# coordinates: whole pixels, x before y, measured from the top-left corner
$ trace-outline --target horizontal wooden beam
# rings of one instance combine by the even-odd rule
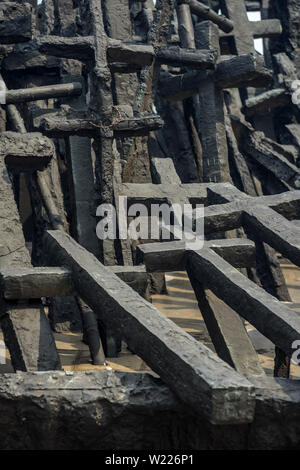
[[[280,88],[276,89],[273,89],[250,98],[246,100],[244,109],[243,110],[246,116],[251,117],[258,113],[268,112],[273,109],[286,106],[291,103],[291,98],[290,94],[285,89]]]
[[[0,145],[0,157],[4,158],[7,167],[16,171],[28,171],[43,170],[49,163],[54,154],[55,151],[53,142],[48,138],[39,133],[30,133],[22,134],[9,131],[1,134]]]
[[[47,55],[65,58],[74,59],[85,61],[89,61],[94,60],[95,56],[94,47],[94,38],[89,36],[85,37],[71,37],[69,38],[57,36],[39,36],[36,40],[39,51]]]
[[[216,356],[213,352],[190,336],[159,312],[155,307],[144,300],[107,268],[68,235],[60,231],[48,231],[45,236],[45,249],[52,263],[66,266],[72,270],[75,286],[80,296],[96,313],[101,311],[101,315],[110,326],[121,333],[133,346],[136,352],[175,392],[187,404],[197,413],[205,417],[213,424],[227,424],[252,422],[254,414],[254,399],[253,389],[249,382]]]
[[[186,271],[185,258],[185,254],[187,250],[185,241],[175,241],[173,242],[151,243],[137,245],[138,258],[138,262],[143,262],[148,272],[163,272]],[[231,264],[236,267],[251,267],[255,266],[255,245],[253,241],[242,239],[220,239],[220,240],[205,241],[205,247],[213,250],[225,259]]]
[[[228,33],[233,30],[234,26],[233,22],[224,16],[223,15],[219,15],[213,10],[206,5],[195,0],[179,0],[178,4],[188,4],[190,7],[192,13],[196,15],[202,19],[209,20],[218,25],[223,31]]]
[[[38,299],[42,297],[52,297],[75,296],[76,292],[73,281],[72,273],[69,269],[62,267],[13,267],[0,270],[0,279],[1,293],[5,300],[15,300]],[[145,266],[110,266],[109,268],[121,279],[141,295],[145,295],[148,285],[148,276]],[[1,246],[0,248],[0,256],[1,254]]]
[[[6,104],[11,104],[27,102],[40,100],[44,99],[64,97],[73,96],[77,96],[81,95],[82,91],[82,86],[79,82],[77,83],[72,83],[43,86],[39,87],[22,89],[12,90],[7,90],[5,97]]]
[[[186,67],[206,69],[214,69],[216,61],[216,55],[214,51],[207,50],[185,49],[175,46],[171,46],[167,47],[156,47],[155,52],[156,60],[163,64],[177,66],[182,67]]]
[[[267,86],[271,83],[272,75],[270,71],[266,69],[261,60],[252,54],[243,55],[229,58],[226,60],[223,59],[217,64],[214,76],[210,78],[213,79],[218,87],[223,88],[244,88],[249,86],[258,88]],[[159,92],[161,96],[171,101],[181,100],[197,94],[203,80],[209,78],[206,72],[202,71],[190,71],[183,74],[173,75],[165,73],[161,75],[160,82]]]
[[[73,135],[88,136],[92,137],[103,124],[93,117],[88,116],[87,113],[73,112],[67,113],[46,113],[36,118],[34,122],[35,128],[44,134],[50,137],[65,137]],[[111,126],[114,132],[114,137],[130,137],[147,135],[152,131],[157,130],[163,127],[164,122],[159,115],[146,114],[136,117],[124,118],[121,120],[116,119],[116,123]]]
[[[0,5],[0,44],[10,44],[29,41],[32,37],[32,6],[28,3],[21,4],[13,2],[2,2]]]
[[[15,267],[0,270],[0,277],[3,295],[6,300],[37,299],[44,297],[69,296],[75,295],[75,291],[72,278],[72,273],[68,269],[61,267],[41,267],[29,268]]]
[[[251,22],[251,27],[254,39],[255,38],[270,38],[277,37],[282,34],[282,28],[281,23],[279,19],[266,19],[268,20],[255,21]]]
[[[279,301],[247,278],[223,259],[211,250],[201,250],[198,252],[187,252],[187,266],[194,276],[204,284],[206,288],[210,289],[221,299],[234,310],[237,312],[266,337],[284,351],[290,356],[293,354],[292,344],[296,340],[300,340],[300,319],[298,314]]]

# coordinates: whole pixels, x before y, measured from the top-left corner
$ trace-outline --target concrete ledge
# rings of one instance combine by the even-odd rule
[[[146,374],[116,373],[112,371],[60,372],[55,371],[11,374],[0,374],[0,450],[35,449],[93,450],[100,449],[128,450],[149,449],[157,450],[168,449],[233,449],[300,449],[300,381],[268,378],[250,379],[256,387],[256,412],[254,422],[250,425],[222,426],[213,426],[200,419],[192,409],[183,406],[161,380]]]

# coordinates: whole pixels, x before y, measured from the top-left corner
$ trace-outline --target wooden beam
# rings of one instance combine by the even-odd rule
[[[72,270],[76,289],[85,302],[96,312],[100,311],[105,321],[117,330],[121,330],[123,335],[133,346],[138,355],[144,359],[147,363],[175,392],[183,401],[193,407],[196,413],[203,415],[213,424],[227,424],[252,422],[254,410],[254,400],[253,389],[245,378],[241,376],[208,349],[170,321],[113,274],[110,269],[102,265],[95,257],[80,246],[68,235],[60,231],[48,231],[45,236],[45,247],[53,263],[64,264]]]
[[[0,271],[0,276],[3,295],[6,300],[37,299],[44,297],[69,296],[75,295],[75,292],[72,279],[72,273],[68,269],[60,267],[41,267],[33,268],[17,267],[15,268],[8,268]]]
[[[148,135],[152,131],[157,130],[163,127],[164,122],[159,115],[149,114],[143,114],[137,117],[117,119],[115,124],[103,123],[98,119],[93,116],[88,116],[87,113],[73,110],[69,113],[46,113],[36,118],[34,122],[34,127],[44,134],[50,137],[65,137],[73,135],[86,136],[94,137],[101,126],[110,126],[110,124],[115,137],[124,137]]]
[[[163,272],[186,271],[185,261],[186,243],[183,241],[173,241],[175,242],[151,243],[142,244],[137,246],[138,256],[137,260],[144,263],[148,272]],[[221,239],[219,240],[205,241],[205,248],[211,249],[235,267],[253,267],[255,264],[255,244],[251,240],[241,239]]]
[[[32,8],[30,4],[26,3],[22,5],[22,4],[11,2],[2,2],[0,5],[0,43],[5,44],[10,44],[29,41],[32,37]]]
[[[201,280],[205,287],[213,291],[217,296],[249,322],[259,331],[271,341],[285,351],[290,358],[294,351],[292,347],[293,342],[300,339],[300,319],[298,314],[259,287],[245,276],[235,269],[223,259],[211,250],[200,250],[199,252],[187,252],[187,267],[197,279]]]
[[[243,148],[246,153],[257,162],[276,176],[279,180],[283,180],[290,186],[296,189],[300,189],[300,169],[289,161],[274,148],[272,140],[265,137],[264,133],[256,131],[249,133],[243,144]]]
[[[273,109],[286,106],[291,103],[291,97],[289,93],[285,89],[281,88],[276,88],[278,89],[273,89],[250,98],[246,100],[244,110],[245,115],[249,117],[253,116],[258,113],[264,112],[268,112]]]
[[[255,38],[273,38],[278,36],[282,34],[282,28],[281,23],[279,19],[266,19],[268,20],[252,21],[251,23],[251,27],[254,39]]]
[[[175,46],[169,46],[167,47],[158,47],[155,49],[157,61],[163,64],[184,67],[184,66],[188,67],[206,69],[215,69],[216,56],[214,51],[206,50],[200,50],[186,49]]]
[[[21,134],[9,131],[1,134],[0,145],[0,155],[5,161],[8,168],[17,171],[30,171],[43,170],[49,163],[54,154],[54,145],[51,140],[39,133],[31,133]]]
[[[223,15],[219,15],[213,10],[206,5],[195,0],[180,0],[178,4],[187,4],[190,6],[191,12],[199,17],[199,18],[211,21],[217,25],[225,32],[229,32],[233,30],[234,26],[233,22],[224,16]]]
[[[69,269],[62,267],[13,267],[0,270],[0,277],[1,293],[6,301],[14,300],[39,299],[42,297],[54,297],[75,296],[76,293],[73,281],[72,273]],[[145,266],[110,266],[111,271],[142,296],[146,293],[148,285],[148,278]]]
[[[95,59],[94,42],[94,38],[89,36],[78,37],[74,37],[46,36],[40,36],[36,38],[38,50],[47,55],[65,58],[74,59],[85,61],[92,61]]]
[[[7,90],[5,97],[6,104],[10,104],[21,103],[40,100],[44,99],[64,97],[75,96],[81,95],[82,91],[82,87],[81,83],[69,83],[65,84],[61,84],[31,88],[22,89],[16,90]]]
[[[240,56],[232,57],[225,60],[223,59],[217,63],[216,70],[214,74],[214,81],[219,88],[244,88],[250,86],[259,88],[268,86],[272,80],[272,75],[271,71],[265,68],[262,58],[251,54],[246,54]],[[196,94],[204,81],[213,77],[207,75],[205,71],[190,71],[183,74],[175,75],[163,73],[160,79],[160,83],[159,92],[161,96],[171,101],[181,100]]]

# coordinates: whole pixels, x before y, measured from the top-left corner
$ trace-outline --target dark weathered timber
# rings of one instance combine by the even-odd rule
[[[69,269],[62,267],[37,267],[33,268],[17,267],[12,268],[7,268],[0,271],[1,292],[5,300],[39,299],[42,297],[53,297],[76,296],[73,280],[72,273]],[[142,296],[147,295],[148,281],[147,272],[145,266],[111,266],[110,269],[121,279]]]
[[[158,47],[155,49],[157,61],[163,64],[177,66],[208,69],[214,69],[215,67],[216,57],[214,51],[206,50],[201,50],[185,49],[175,46],[170,46],[168,47]]]
[[[91,61],[95,60],[94,41],[93,37],[74,37],[70,38],[57,36],[39,36],[36,40],[38,50],[43,53],[52,56],[81,60],[86,61]]]
[[[1,302],[0,308],[1,326],[4,336],[5,343],[9,350],[14,369],[23,371],[38,370],[52,370],[61,368],[60,362],[51,329],[41,304],[31,304],[24,303],[20,305],[8,302]],[[0,259],[0,270],[10,267],[17,266],[30,267],[30,255],[25,245],[25,241],[9,175],[2,158],[0,158],[0,173],[1,177],[0,192],[0,244],[2,248]]]
[[[72,273],[66,268],[57,267],[19,268],[14,268],[2,269],[0,273],[1,284],[3,295],[6,300],[30,299],[38,299],[42,297],[71,296],[75,294],[72,278]]]
[[[234,268],[223,259],[211,250],[200,250],[199,252],[187,252],[187,269],[209,289],[213,291],[217,296],[249,322],[259,331],[271,341],[283,350],[289,357],[295,352],[292,348],[293,341],[300,339],[300,320],[298,314],[267,293]]]
[[[211,201],[220,203],[218,205],[210,206],[205,209],[205,230],[209,233],[216,231],[229,230],[243,225],[251,231],[255,233],[259,232],[261,240],[273,247],[277,252],[281,253],[297,265],[300,266],[300,229],[284,217],[291,219],[299,217],[299,213],[300,191],[292,191],[273,196],[267,196],[256,198],[247,196],[229,184],[222,185],[210,185],[208,190],[210,194]]]
[[[255,54],[242,54],[238,57],[232,57],[227,60],[223,60],[217,65],[215,79],[218,86],[222,88],[247,87],[249,86],[259,88],[269,86],[272,82],[272,71],[265,67],[263,58]]]
[[[276,88],[278,89],[273,89],[259,95],[250,98],[246,100],[244,109],[244,113],[249,117],[253,116],[257,113],[263,112],[267,112],[273,109],[286,106],[291,103],[291,97],[289,93],[285,89],[281,88]]]
[[[55,98],[63,97],[76,96],[80,95],[82,91],[82,87],[81,83],[68,83],[66,84],[61,84],[31,88],[22,89],[18,90],[8,90],[6,93],[6,104],[11,104],[27,102],[40,100],[44,99]]]
[[[300,189],[300,171],[297,167],[278,152],[277,152],[272,144],[272,140],[265,137],[264,133],[260,132],[254,132],[249,134],[247,139],[245,139],[243,146],[245,152],[252,158],[276,176],[279,180],[283,180],[290,186],[296,189]]]
[[[261,9],[261,3],[260,1],[246,0],[245,1],[247,11],[260,11]]]
[[[0,158],[4,159],[6,164],[9,169],[13,169],[17,171],[28,171],[43,170],[49,163],[54,154],[54,146],[51,140],[39,133],[31,133],[21,134],[9,131],[1,134],[0,145]]]
[[[45,246],[52,262],[68,266],[73,271],[75,286],[80,295],[96,313],[101,309],[101,313],[106,322],[122,332],[134,347],[135,351],[149,364],[176,393],[184,402],[190,404],[196,412],[202,414],[211,422],[215,424],[246,422],[252,421],[254,409],[253,390],[248,381],[238,374],[207,348],[195,340],[163,315],[120,280],[109,268],[103,266],[95,257],[80,246],[69,236],[59,231],[48,231],[45,237]]]
[[[254,38],[267,37],[272,37],[280,35],[282,31],[279,20],[264,20],[260,22],[252,22],[248,20],[246,6],[244,1],[236,0],[220,0],[220,4],[222,11],[234,24],[234,30],[226,35],[233,37],[234,49],[232,52],[239,55],[251,52],[255,53],[254,44]]]
[[[185,253],[187,249],[185,241],[175,241],[171,242],[140,244],[137,248],[139,254],[138,261],[144,263],[148,272],[166,272],[183,271],[186,269],[185,264]],[[251,240],[241,239],[221,239],[219,240],[205,241],[204,248],[211,249],[228,262],[235,267],[253,267],[255,264],[255,245]]]
[[[187,271],[198,302],[199,308],[204,319],[207,328],[218,356],[234,368],[243,375],[248,376],[265,376],[264,371],[259,361],[258,356],[248,335],[242,320],[237,313],[221,300],[209,289],[205,289],[201,279],[197,278],[192,271],[188,267]]]
[[[145,44],[123,43],[125,42],[110,39],[107,49],[107,58],[109,63],[125,63],[134,64],[143,67],[152,64],[155,54],[153,46]]]
[[[249,86],[257,88],[266,87],[272,82],[272,72],[264,67],[262,58],[251,54],[245,54],[240,56],[224,59],[223,58],[217,63],[216,70],[213,77],[209,76],[203,71],[190,71],[179,75],[163,74],[160,79],[160,85],[159,92],[161,96],[171,101],[177,101],[197,94],[204,81],[208,79],[213,80],[219,88],[244,88]]]
[[[104,125],[111,126],[111,130],[115,137],[130,137],[147,135],[152,131],[157,130],[163,127],[164,123],[160,116],[152,114],[146,114],[135,117],[125,118],[105,124],[93,116],[88,116],[85,111],[80,111],[72,110],[70,113],[52,112],[42,115],[35,119],[34,126],[42,133],[50,137],[56,137],[60,138],[74,135],[94,137]]]
[[[32,8],[30,4],[26,3],[22,5],[14,2],[2,2],[0,5],[0,43],[5,44],[11,44],[21,42],[26,42],[32,39]]]
[[[233,22],[224,16],[223,15],[219,15],[213,10],[206,5],[195,0],[179,0],[178,4],[187,4],[190,6],[191,12],[199,17],[199,18],[211,21],[217,25],[225,32],[229,32],[233,30],[234,26]]]

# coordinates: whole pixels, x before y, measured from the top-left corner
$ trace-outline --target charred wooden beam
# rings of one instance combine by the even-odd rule
[[[29,41],[32,37],[32,8],[30,4],[26,3],[22,5],[14,2],[2,2],[0,5],[0,43],[5,44],[10,44]]]
[[[82,86],[80,82],[74,83],[61,84],[46,86],[37,87],[14,90],[7,90],[5,98],[6,100],[6,104],[13,104],[34,101],[45,99],[54,98],[74,96],[79,96],[82,92]]]
[[[251,25],[253,36],[255,38],[271,38],[276,37],[282,34],[282,28],[281,23],[279,19],[268,19],[266,20],[257,21],[253,21],[252,20]]]
[[[132,344],[135,350],[148,364],[176,393],[185,402],[192,406],[195,412],[205,416],[211,423],[218,424],[248,422],[253,419],[254,407],[254,401],[253,390],[248,381],[236,372],[201,343],[195,340],[163,315],[131,289],[106,267],[101,264],[95,257],[80,246],[69,236],[59,231],[48,231],[45,238],[45,245],[53,263],[65,264],[73,271],[75,286],[80,295],[96,313],[100,310],[105,320],[117,330],[121,330],[126,339]],[[193,387],[186,387],[185,383],[193,383]]]
[[[300,320],[298,314],[280,302],[255,284],[211,250],[201,250],[197,252],[188,252],[187,257],[187,264],[188,270],[219,298],[248,321],[259,331],[271,341],[285,351],[288,356],[292,355],[294,351],[292,347],[293,342],[300,339]]]
[[[162,97],[172,101],[184,99],[198,93],[200,87],[204,80],[213,79],[219,88],[244,88],[249,86],[258,88],[268,86],[272,80],[272,72],[265,67],[262,59],[252,54],[246,54],[240,56],[229,58],[226,60],[221,60],[217,65],[213,77],[209,75],[204,71],[192,71],[177,75],[162,75],[160,79],[160,86],[159,91]]]
[[[39,133],[31,133],[21,134],[13,132],[6,132],[1,134],[0,143],[0,156],[4,159],[6,164],[9,169],[13,169],[15,171],[30,171],[43,170],[49,163],[54,154],[54,146],[51,140]]]
[[[109,44],[107,50],[107,58],[109,63],[125,63],[134,64],[143,67],[149,65],[153,62],[154,56],[155,55],[153,46],[145,44],[123,43],[122,41],[114,40],[110,39]]]
[[[245,104],[244,113],[249,117],[253,116],[258,113],[263,112],[268,112],[273,109],[286,106],[291,103],[291,98],[290,94],[285,89],[279,88],[277,89],[273,89],[256,96],[250,98],[246,100]]]
[[[246,153],[257,162],[276,176],[279,180],[283,180],[290,186],[296,189],[300,189],[300,169],[293,164],[277,151],[276,147],[280,147],[278,144],[274,146],[272,140],[265,137],[264,133],[257,131],[249,134],[243,145],[243,147]]]
[[[183,66],[195,68],[213,69],[215,68],[216,56],[214,51],[206,50],[202,50],[184,49],[179,47],[173,46],[167,47],[159,47],[155,48],[155,54],[156,58],[159,62],[163,64],[176,66],[183,67]]]
[[[184,241],[142,244],[137,247],[138,253],[138,261],[144,263],[148,272],[166,272],[183,271],[186,269],[185,262],[185,255],[187,246]],[[251,240],[241,239],[222,239],[220,240],[205,241],[205,249],[211,249],[228,262],[235,267],[253,267],[255,264],[255,244]]]
[[[179,0],[178,4],[188,4],[190,7],[192,13],[203,19],[211,21],[219,26],[223,31],[228,33],[233,30],[234,26],[233,22],[224,16],[223,15],[219,15],[213,10],[206,5],[195,0]]]
[[[247,11],[260,11],[261,9],[261,5],[260,1],[246,0],[245,2]]]
[[[74,135],[87,136],[94,136],[99,129],[109,126],[113,132],[115,137],[141,136],[149,134],[151,131],[160,129],[164,124],[163,120],[157,115],[144,114],[139,117],[125,118],[119,120],[115,123],[109,123],[105,124],[98,121],[94,116],[90,116],[85,112],[77,111],[79,112],[61,113],[47,113],[37,118],[34,125],[39,131],[48,136],[54,137],[58,137]]]
[[[94,38],[89,36],[85,37],[75,37],[69,38],[57,36],[39,36],[36,41],[37,41],[37,46],[40,52],[52,56],[60,57],[64,58],[75,59],[85,61],[90,61],[95,59],[94,42]]]
[[[75,294],[72,277],[72,273],[68,269],[61,267],[51,267],[53,268],[44,267],[28,268],[16,267],[1,270],[0,275],[1,284],[3,296],[6,300],[39,299],[43,297],[70,296],[76,295]]]
[[[64,267],[17,267],[1,269],[0,274],[1,295],[8,301],[14,300],[39,299],[42,297],[53,297],[76,296],[76,291],[74,286],[72,272],[68,269]],[[148,285],[148,278],[145,266],[110,266],[111,271],[142,296],[146,293]]]
[[[37,370],[53,370],[61,368],[60,361],[50,326],[41,303],[32,303],[24,302],[20,304],[0,300],[0,320],[5,342],[9,350],[14,370],[30,371]],[[0,158],[0,177],[1,181],[0,188],[0,243],[2,247],[0,259],[1,270],[15,265],[27,267],[31,266],[29,253],[25,245],[25,241],[9,175],[2,158]]]

